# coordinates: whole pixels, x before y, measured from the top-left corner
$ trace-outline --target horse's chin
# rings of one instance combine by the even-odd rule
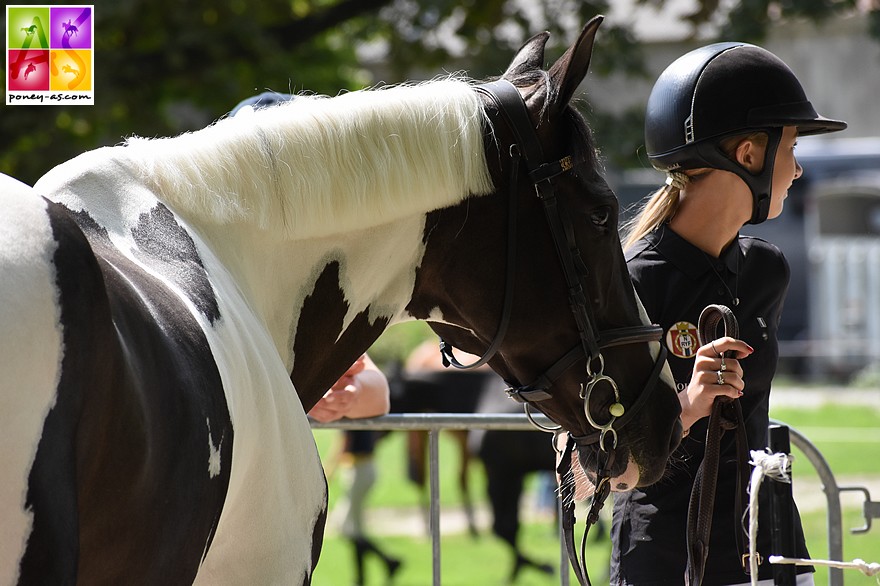
[[[630,457],[627,467],[621,475],[611,478],[611,490],[614,492],[627,492],[632,490],[639,485],[640,477],[640,466]]]
[[[611,478],[611,488],[612,492],[627,492],[632,490],[639,485],[640,477],[640,467],[630,456],[627,466],[624,471],[620,474]],[[585,500],[593,495],[595,491],[595,483],[591,480],[590,475],[585,472],[582,466],[579,464],[572,467],[575,480],[575,499],[579,501]]]

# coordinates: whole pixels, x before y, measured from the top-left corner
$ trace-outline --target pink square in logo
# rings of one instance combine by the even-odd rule
[[[7,68],[7,87],[9,91],[48,91],[50,78],[49,51],[37,50],[9,50],[7,54],[8,59]]]

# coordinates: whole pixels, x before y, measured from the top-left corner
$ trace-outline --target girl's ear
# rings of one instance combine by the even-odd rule
[[[737,146],[735,152],[735,157],[738,164],[745,168],[750,172],[754,174],[760,172],[763,166],[764,154],[764,148],[754,141],[748,138],[741,141]]]

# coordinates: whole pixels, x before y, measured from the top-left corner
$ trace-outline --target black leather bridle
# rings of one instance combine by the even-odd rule
[[[451,345],[441,339],[440,347],[444,365],[463,369],[474,368],[487,363],[500,347],[509,325],[511,314],[516,257],[517,219],[517,196],[520,163],[524,164],[529,179],[542,203],[567,284],[569,301],[579,331],[579,342],[532,382],[526,385],[511,384],[507,394],[522,404],[531,421],[529,406],[551,398],[549,390],[562,374],[585,356],[588,381],[581,384],[580,397],[584,402],[585,415],[594,432],[579,437],[571,434],[561,452],[555,440],[562,427],[551,428],[533,423],[542,430],[554,433],[554,447],[561,455],[558,472],[563,479],[571,473],[571,457],[577,448],[578,457],[583,458],[580,448],[597,447],[597,479],[581,547],[581,559],[590,525],[594,523],[611,489],[610,482],[618,431],[645,405],[660,376],[667,352],[662,345],[651,374],[640,395],[633,405],[626,407],[621,403],[617,383],[604,372],[603,348],[628,344],[660,341],[662,329],[655,325],[641,325],[599,331],[584,286],[588,272],[577,244],[571,218],[556,196],[552,179],[571,170],[574,164],[570,155],[556,161],[545,162],[543,151],[521,95],[513,84],[504,79],[474,88],[494,102],[516,138],[509,148],[510,166],[506,279],[502,315],[494,338],[484,354],[472,364],[462,364],[454,357]],[[574,482],[562,482],[560,488],[563,532],[570,561],[581,585],[590,584],[585,565],[579,561],[574,542]],[[614,400],[608,411],[609,420],[603,424],[595,421],[590,410],[590,401],[594,390],[606,386],[613,392]]]

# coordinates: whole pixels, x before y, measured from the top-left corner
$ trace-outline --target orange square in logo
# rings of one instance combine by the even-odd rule
[[[55,91],[71,92],[76,91],[92,91],[91,50],[77,50],[65,49],[63,50],[51,50],[50,55],[50,90]]]

